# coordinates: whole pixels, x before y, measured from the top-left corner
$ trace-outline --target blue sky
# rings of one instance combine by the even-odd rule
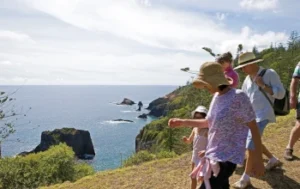
[[[237,45],[241,42],[246,50],[251,50],[254,45],[261,49],[268,47],[272,43],[286,43],[291,31],[300,29],[300,18],[298,14],[300,5],[300,1],[295,0],[188,0],[69,0],[0,0],[0,84],[11,85],[15,84],[38,85],[105,85],[181,85],[191,79],[191,75],[178,71],[183,67],[189,67],[197,71],[202,63],[213,59],[201,49],[204,45],[219,53],[230,51],[235,54]]]

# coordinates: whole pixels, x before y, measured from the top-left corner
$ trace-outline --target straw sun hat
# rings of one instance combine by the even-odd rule
[[[233,82],[234,81],[230,78],[226,78],[223,71],[222,67],[219,63],[213,62],[206,62],[201,65],[200,70],[198,77],[193,81],[193,85],[197,88],[202,88],[204,87],[213,88],[215,89],[222,85],[231,85]]]
[[[234,70],[239,69],[248,65],[256,63],[263,61],[263,59],[260,59],[256,58],[255,54],[251,52],[247,52],[242,54],[239,56],[238,62],[238,66],[233,69],[236,69]]]

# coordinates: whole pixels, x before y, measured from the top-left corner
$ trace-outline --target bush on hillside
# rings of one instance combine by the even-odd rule
[[[0,188],[6,189],[25,188],[36,188],[40,186],[44,186],[57,183],[61,183],[65,181],[74,181],[84,176],[89,175],[95,173],[92,167],[86,164],[82,164],[76,163],[74,157],[74,153],[71,148],[64,144],[60,144],[52,147],[47,151],[35,154],[31,154],[25,157],[5,158],[0,160]]]
[[[151,161],[156,159],[171,158],[175,157],[177,156],[175,152],[162,151],[156,154],[151,153],[148,151],[143,150],[136,153],[134,154],[124,161],[123,162],[123,166],[129,166],[141,164],[141,163]]]

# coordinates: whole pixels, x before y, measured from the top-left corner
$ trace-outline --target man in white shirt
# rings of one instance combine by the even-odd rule
[[[256,120],[258,124],[259,130],[262,136],[264,130],[268,123],[276,122],[276,120],[273,107],[268,100],[261,90],[266,94],[273,104],[275,99],[280,99],[284,98],[285,94],[285,90],[283,86],[277,73],[273,69],[269,69],[265,70],[257,64],[259,62],[264,60],[256,58],[252,52],[247,52],[240,55],[238,60],[239,66],[234,69],[241,69],[247,76],[242,86],[242,90],[246,93],[249,98],[255,112],[256,116]],[[245,188],[250,185],[250,176],[253,164],[256,164],[253,161],[253,157],[255,149],[252,138],[251,133],[249,133],[246,147],[248,151],[249,155],[248,159],[247,159],[245,171],[240,180],[234,184],[234,188]],[[270,170],[282,164],[263,144],[263,153],[270,159],[266,166],[266,170]],[[263,72],[263,69],[265,72],[263,76],[259,75]]]

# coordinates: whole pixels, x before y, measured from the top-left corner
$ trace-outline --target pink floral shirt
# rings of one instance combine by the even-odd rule
[[[223,162],[228,161],[236,164],[240,164],[243,162],[245,153],[246,140],[249,129],[247,125],[250,121],[255,120],[255,113],[253,109],[249,99],[245,93],[238,89],[231,89],[226,93],[220,96],[216,93],[211,103],[207,117],[208,122],[209,126],[208,143],[206,153],[206,157],[214,161]]]
[[[238,87],[239,81],[239,77],[237,72],[233,70],[232,66],[229,66],[224,72],[224,73],[226,77],[230,77],[233,81],[233,85],[232,83],[231,87],[236,88]]]

